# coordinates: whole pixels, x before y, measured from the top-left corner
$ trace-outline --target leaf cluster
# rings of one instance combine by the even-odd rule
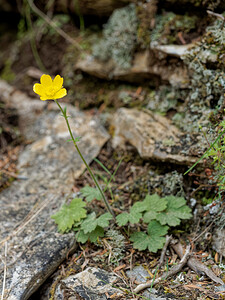
[[[147,234],[143,232],[136,232],[131,235],[130,240],[134,242],[134,247],[140,250],[144,250],[148,248],[152,252],[157,252],[157,250],[162,248],[165,241],[165,236],[169,228],[167,225],[171,226],[175,226],[179,225],[182,219],[189,219],[191,216],[191,210],[186,204],[186,200],[182,197],[168,196],[161,198],[156,194],[152,195],[147,195],[143,201],[137,202],[131,207],[129,213],[126,212],[121,214],[116,217],[117,222],[119,226],[125,226],[128,222],[131,224],[136,224],[142,219],[144,223],[148,224],[147,230]]]
[[[104,236],[104,229],[109,226],[109,222],[112,218],[111,213],[106,213],[101,215],[97,218],[95,211],[87,215],[87,211],[84,207],[86,206],[86,202],[90,202],[94,200],[101,200],[102,196],[99,190],[97,188],[86,186],[81,189],[82,197],[87,200],[84,202],[82,198],[77,198],[73,199],[69,205],[64,204],[58,213],[52,216],[58,226],[58,230],[62,232],[67,232],[72,229],[76,232],[76,237],[78,242],[84,243],[89,240],[92,242],[96,242],[98,238]],[[107,181],[106,179],[106,184],[105,191],[108,187],[109,190],[109,184],[113,179],[123,159],[121,159],[116,169],[112,175],[105,166],[101,162],[96,159],[96,160],[105,171],[110,175],[110,179]],[[62,113],[65,118],[67,118],[67,109],[65,105]],[[75,142],[78,142],[80,138],[79,137],[75,139]]]
[[[156,194],[152,195],[147,195],[143,201],[136,202],[130,209],[129,213],[126,212],[121,214],[116,217],[117,222],[119,226],[124,226],[129,222],[132,224],[138,223],[142,217],[144,222],[145,223],[149,223],[153,220],[157,220],[162,225],[176,226],[179,225],[182,219],[189,219],[191,216],[191,210],[186,204],[186,200],[182,197],[171,196],[167,196],[163,198],[161,198]]]
[[[147,232],[141,231],[134,232],[130,235],[130,239],[133,243],[133,247],[141,251],[147,249],[152,252],[156,252],[163,247],[165,240],[165,236],[168,231],[170,226],[175,226],[179,225],[182,219],[189,219],[191,216],[191,211],[183,197],[168,196],[161,198],[156,194],[153,195],[147,195],[143,201],[136,202],[130,209],[129,212],[125,212],[118,215],[117,214],[116,221],[119,227],[123,227],[129,224],[134,225],[134,224],[139,225],[138,228],[142,228],[141,223],[147,224]],[[82,198],[74,198],[68,205],[64,204],[58,213],[52,216],[52,217],[58,225],[59,232],[67,232],[72,229],[76,232],[76,238],[78,242],[84,243],[88,241],[96,242],[99,237],[103,237],[105,229],[109,227],[110,221],[112,217],[110,213],[105,213],[99,216],[94,212],[87,214],[86,203]],[[94,199],[100,200],[101,196],[95,188],[86,186],[82,189],[82,193],[88,203]]]
[[[111,214],[109,213],[102,214],[101,216],[97,217],[95,212],[92,212],[92,213],[88,215],[86,219],[81,223],[80,230],[77,232],[76,237],[78,242],[84,243],[89,240],[92,242],[96,241],[98,237],[103,237],[104,235],[104,228],[109,226],[109,222],[112,218]]]
[[[104,228],[109,226],[109,222],[113,217],[108,213],[103,214],[97,217],[95,211],[87,215],[87,211],[85,207],[86,203],[80,198],[74,198],[68,205],[64,204],[58,212],[50,218],[55,219],[55,221],[58,226],[58,230],[63,233],[70,231],[72,229],[77,232],[76,237],[78,242],[84,243],[89,239],[92,243],[96,241],[98,237],[104,237]]]

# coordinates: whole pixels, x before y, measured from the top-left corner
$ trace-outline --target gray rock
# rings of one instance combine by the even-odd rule
[[[147,270],[143,268],[145,267],[139,266],[135,267],[134,267],[132,271],[127,271],[126,274],[133,282],[134,280],[140,283],[143,283],[151,279]],[[147,298],[147,299],[156,300],[164,300],[173,299],[167,296],[166,297],[160,296],[155,288],[148,288],[148,289],[144,291],[143,296]]]
[[[54,300],[61,300],[68,299],[63,295],[65,295],[65,291],[70,295],[71,299],[100,300],[107,300],[111,295],[116,294],[117,296],[121,295],[121,291],[111,286],[116,282],[117,278],[116,276],[101,269],[94,268],[88,267],[86,270],[75,275],[72,275],[65,279],[60,282],[56,288]]]
[[[77,69],[99,78],[120,80],[132,82],[139,82],[143,80],[150,79],[148,80],[158,81],[159,78],[164,81],[168,81],[172,86],[181,87],[188,87],[189,81],[189,77],[187,69],[181,61],[176,62],[176,64],[172,65],[167,65],[163,64],[157,56],[159,51],[157,50],[152,51],[148,50],[135,54],[131,68],[125,69],[119,68],[111,59],[106,62],[103,62],[94,58],[92,55],[88,55],[79,59],[75,65],[75,69]],[[163,53],[166,57],[168,55]]]
[[[225,257],[225,229],[216,228],[212,236],[212,243],[213,249],[217,252],[223,257]]]
[[[149,111],[140,111],[136,109],[130,109],[120,108],[115,114],[111,120],[111,124],[114,128],[113,145],[115,147],[119,146],[124,147],[127,142],[134,146],[138,151],[141,157],[148,159],[152,159],[167,162],[179,164],[186,164],[190,165],[197,161],[197,157],[191,154],[193,145],[196,146],[196,142],[189,136],[183,134],[166,118],[157,114],[155,114]]]
[[[45,106],[47,102],[31,99],[21,92],[16,91],[4,82],[0,80],[0,92],[5,103],[17,109],[22,133],[30,142],[19,156],[18,168],[19,174],[24,180],[15,180],[8,189],[3,190],[0,195],[0,247],[0,252],[2,259],[4,255],[5,244],[7,240],[7,252],[6,263],[7,267],[5,293],[5,297],[9,300],[26,300],[46,279],[66,257],[69,252],[75,249],[74,233],[62,235],[57,232],[57,228],[51,217],[61,206],[67,200],[72,198],[70,192],[74,181],[86,168],[75,150],[72,142],[66,142],[69,138],[64,120],[53,101],[47,108]],[[70,117],[70,121],[75,137],[80,136],[82,137],[79,143],[80,150],[89,164],[95,156],[97,156],[101,148],[108,139],[109,135],[96,119],[82,113],[70,105],[67,105],[67,110]],[[4,262],[0,262],[0,291],[2,287]]]
[[[132,268],[132,271],[127,271],[126,273],[129,278],[133,280],[135,280],[140,283],[143,283],[150,279],[150,276],[146,269],[143,268],[145,267],[139,266]]]

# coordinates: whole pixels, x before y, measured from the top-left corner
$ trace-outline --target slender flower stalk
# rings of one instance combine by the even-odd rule
[[[98,182],[91,169],[84,158],[78,146],[71,130],[71,128],[68,120],[68,116],[66,115],[66,111],[63,110],[61,106],[57,100],[54,100],[55,102],[58,106],[62,113],[67,125],[70,135],[76,149],[82,160],[89,172],[89,173],[91,176],[102,197],[107,209],[112,216],[115,217],[113,212],[108,201],[105,196]]]
[[[54,100],[57,105],[62,113],[62,115],[65,119],[70,135],[76,149],[82,160],[89,172],[94,182],[100,193],[108,211],[113,217],[115,220],[115,216],[111,208],[109,203],[104,194],[97,180],[82,154],[73,135],[68,119],[68,117],[66,113],[66,109],[63,110],[61,106],[57,100],[65,96],[66,96],[67,92],[65,88],[63,88],[63,79],[62,77],[58,75],[52,81],[52,78],[48,75],[43,74],[45,75],[42,75],[40,80],[41,84],[37,83],[33,86],[33,91],[39,95],[41,100],[43,101],[48,100]]]

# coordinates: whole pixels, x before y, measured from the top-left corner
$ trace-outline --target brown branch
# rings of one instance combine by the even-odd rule
[[[168,278],[181,271],[184,265],[186,265],[187,262],[190,256],[190,253],[191,245],[187,246],[185,253],[180,262],[180,263],[174,266],[173,267],[169,272],[164,272],[162,276],[154,280],[153,279],[137,286],[134,290],[134,293],[137,293],[156,284],[160,283],[159,282],[164,280]]]
[[[222,285],[225,283],[218,277],[207,267],[199,261],[193,257],[191,257],[187,262],[187,264],[192,270],[198,274],[204,274],[208,276],[213,281]],[[180,242],[175,244],[171,243],[171,246],[173,249],[179,256],[181,259],[183,256],[183,250],[184,250]]]

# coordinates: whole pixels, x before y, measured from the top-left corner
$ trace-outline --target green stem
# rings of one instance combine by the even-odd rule
[[[55,102],[58,106],[62,113],[67,125],[70,135],[76,149],[82,160],[89,172],[93,180],[101,195],[108,211],[113,217],[115,219],[114,213],[113,212],[108,201],[105,196],[96,178],[90,168],[83,156],[79,149],[77,144],[73,136],[70,125],[68,121],[68,118],[66,114],[66,111],[64,112],[61,106],[56,99]]]
[[[30,43],[33,55],[36,62],[41,71],[45,72],[43,73],[48,73],[40,57],[37,49],[36,42],[34,36],[34,32],[32,24],[30,8],[27,4],[25,7],[26,7],[25,14],[27,22],[28,29],[30,32]]]
[[[223,130],[213,143],[212,143],[210,147],[202,156],[193,166],[192,164],[192,167],[187,170],[184,174],[185,175],[191,171],[201,160],[205,158],[206,154],[213,148],[216,143],[221,137],[225,132],[225,130]]]

